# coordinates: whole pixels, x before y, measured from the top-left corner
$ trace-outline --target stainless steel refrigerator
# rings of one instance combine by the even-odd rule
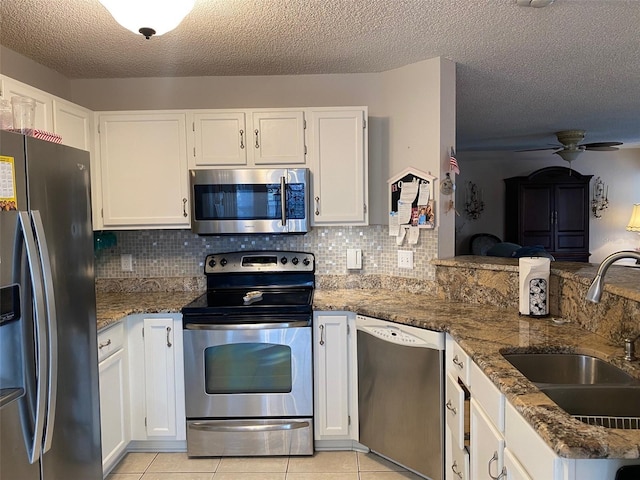
[[[84,151],[3,131],[0,135],[0,462],[0,480],[59,480],[68,479],[97,480],[102,478],[92,229],[91,223],[89,154]]]

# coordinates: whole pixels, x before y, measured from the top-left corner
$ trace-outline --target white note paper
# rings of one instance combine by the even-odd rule
[[[417,244],[419,237],[420,232],[420,228],[416,226],[411,226],[410,228],[409,226],[408,239],[408,244]]]

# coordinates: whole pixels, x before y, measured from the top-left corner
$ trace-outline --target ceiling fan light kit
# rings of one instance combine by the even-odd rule
[[[140,33],[148,39],[154,35],[162,35],[176,28],[194,7],[195,0],[99,0],[119,24],[136,34]]]

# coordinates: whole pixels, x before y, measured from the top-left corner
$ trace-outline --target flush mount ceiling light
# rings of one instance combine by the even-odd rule
[[[555,1],[553,0],[515,0],[517,5],[520,6],[528,6],[530,7],[539,8],[547,6],[553,3]]]
[[[193,8],[196,0],[99,0],[119,24],[133,32],[142,34],[148,39],[153,35],[161,35],[176,28]]]

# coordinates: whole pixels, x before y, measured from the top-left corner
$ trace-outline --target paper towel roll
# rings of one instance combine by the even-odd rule
[[[550,266],[550,259],[545,257],[521,257],[519,260],[519,311],[521,315],[541,316],[545,316],[549,314],[548,305],[548,290]]]

